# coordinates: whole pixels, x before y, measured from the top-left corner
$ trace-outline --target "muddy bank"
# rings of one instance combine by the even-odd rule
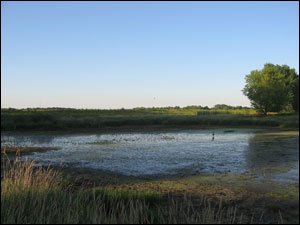
[[[184,196],[191,196],[194,202],[197,202],[197,199],[209,199],[214,202],[223,201],[224,205],[235,206],[244,213],[246,217],[262,215],[271,223],[277,222],[271,220],[274,218],[278,218],[279,212],[282,217],[284,223],[293,223],[297,224],[299,221],[299,183],[289,183],[275,182],[268,180],[263,180],[257,181],[255,176],[247,175],[232,175],[227,174],[209,175],[174,176],[168,177],[142,177],[124,176],[120,174],[114,174],[109,172],[96,170],[82,170],[66,168],[62,171],[67,180],[72,180],[75,188],[80,189],[83,185],[87,188],[100,187],[109,190],[115,190],[135,193],[144,192],[156,193],[167,198],[171,196],[180,199]]]

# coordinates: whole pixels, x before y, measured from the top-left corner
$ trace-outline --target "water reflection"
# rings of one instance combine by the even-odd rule
[[[255,173],[262,173],[266,176],[276,176],[280,174],[294,170],[295,175],[299,174],[298,170],[299,166],[299,136],[281,136],[260,134],[256,134],[248,139],[248,148],[245,152],[245,157],[246,165],[247,169]]]

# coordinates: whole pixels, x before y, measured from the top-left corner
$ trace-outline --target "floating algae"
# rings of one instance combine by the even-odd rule
[[[95,146],[119,146],[126,145],[126,143],[111,142],[107,141],[102,141],[104,142],[96,142],[90,143],[90,145]]]

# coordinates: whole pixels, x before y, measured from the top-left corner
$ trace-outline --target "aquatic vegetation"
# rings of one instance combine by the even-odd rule
[[[235,131],[233,130],[225,130],[224,133],[233,133]]]
[[[2,146],[1,148],[1,152],[2,154],[19,153],[25,153],[41,151],[55,150],[59,150],[62,148],[58,147],[20,147],[6,146]]]
[[[127,143],[114,142],[104,141],[102,142],[96,142],[90,143],[90,145],[95,146],[121,146],[126,144]]]
[[[259,135],[268,136],[299,136],[299,131],[281,131],[279,132],[268,132],[262,133]]]

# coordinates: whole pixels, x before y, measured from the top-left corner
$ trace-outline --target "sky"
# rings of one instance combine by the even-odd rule
[[[90,2],[86,1],[64,2],[9,2],[1,1],[1,108],[58,107],[116,109],[114,108],[155,107],[199,105],[211,107],[218,104],[250,106],[250,100],[241,92],[245,85],[245,75],[256,69],[262,69],[265,63],[288,65],[299,73],[299,2],[278,1],[270,2],[145,2]]]

